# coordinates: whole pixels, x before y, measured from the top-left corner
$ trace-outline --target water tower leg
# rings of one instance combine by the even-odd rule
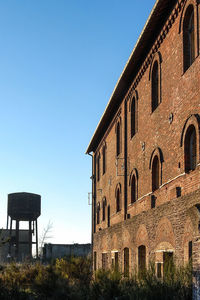
[[[16,220],[16,245],[15,256],[18,262],[19,258],[19,222],[20,221]]]
[[[9,235],[10,239],[9,246],[9,253],[11,256],[11,250],[12,236],[12,219],[11,217],[10,224],[10,230]]]
[[[37,218],[35,222],[36,222],[36,258],[38,258],[38,229]]]
[[[32,224],[30,220],[29,222],[29,255],[31,260],[32,256],[32,225],[31,227]]]

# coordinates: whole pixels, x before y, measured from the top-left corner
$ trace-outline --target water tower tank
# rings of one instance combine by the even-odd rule
[[[13,193],[8,195],[8,216],[10,216],[12,220],[28,221],[35,220],[40,216],[41,212],[41,196],[37,194],[22,192],[18,193]]]

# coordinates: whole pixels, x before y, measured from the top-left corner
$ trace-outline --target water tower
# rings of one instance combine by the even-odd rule
[[[38,258],[38,232],[37,219],[41,213],[41,196],[36,194],[23,192],[13,193],[8,195],[8,201],[7,230],[9,226],[9,216],[10,218],[10,238],[12,234],[12,230],[13,220],[17,221],[16,222],[16,226],[15,230],[16,234],[14,240],[12,238],[10,241],[9,253],[10,253],[11,245],[15,245],[15,256],[17,260],[19,256],[19,247],[20,241],[19,239],[20,221],[25,221],[29,223],[29,227],[28,232],[29,237],[27,242],[23,242],[23,244],[28,244],[29,250],[29,256],[32,257],[32,244],[36,244],[36,255]],[[35,240],[34,242],[31,235],[35,234]]]

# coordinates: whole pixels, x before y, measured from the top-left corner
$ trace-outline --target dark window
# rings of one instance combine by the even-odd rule
[[[138,247],[138,271],[140,272],[144,272],[146,268],[146,247],[143,245],[142,245]]]
[[[195,169],[196,167],[196,145],[196,131],[194,126],[192,124],[188,129],[186,134],[185,141],[185,172],[188,172]]]
[[[195,58],[195,51],[194,32],[194,9],[192,5],[189,5],[186,11],[184,19],[183,28],[183,47],[184,67],[184,71],[186,71],[190,66],[193,62]]]
[[[103,156],[102,154],[103,158],[103,162],[102,160],[103,166],[103,174],[105,174],[106,168],[106,148],[104,145],[103,150]]]
[[[157,263],[157,277],[160,278],[162,277],[162,272],[161,270],[162,268],[161,269],[162,265],[161,263]]]
[[[120,124],[118,121],[116,131],[116,152],[117,156],[120,154],[121,150],[120,143],[121,139],[120,128]]]
[[[120,190],[118,187],[116,194],[116,212],[119,212],[120,210]]]
[[[155,208],[156,204],[156,199],[155,195],[151,195],[151,207],[152,209]]]
[[[119,269],[119,257],[118,252],[115,252],[115,266],[114,264],[115,271],[118,271]]]
[[[170,270],[172,270],[173,266],[173,252],[163,252],[163,277],[167,276],[168,275]]]
[[[152,75],[152,112],[156,109],[159,103],[159,78],[158,67],[158,63],[156,60],[153,66]]]
[[[158,189],[159,187],[159,161],[158,156],[155,156],[153,161],[152,168],[152,191],[154,191]]]
[[[129,276],[129,250],[128,248],[124,248],[124,276],[127,277]]]
[[[106,211],[106,198],[103,199],[102,208],[102,220],[105,221],[106,215],[105,217]]]
[[[110,226],[110,205],[108,205],[107,212],[107,218],[108,224],[107,224],[109,228]]]
[[[190,261],[192,258],[192,241],[189,241],[188,246],[188,255]]]
[[[101,180],[100,179],[100,155],[98,155],[97,160],[97,181]]]
[[[97,224],[101,223],[100,222],[100,203],[98,203],[97,208]]]
[[[132,100],[131,105],[131,136],[132,138],[135,134],[137,130],[137,109],[135,96]]]
[[[133,203],[137,200],[136,197],[136,179],[134,174],[131,179],[131,203]]]
[[[93,256],[94,266],[94,271],[98,270],[97,269],[97,254],[98,253],[94,252],[94,258]]]
[[[108,268],[108,258],[107,253],[102,253],[102,269],[105,270]]]

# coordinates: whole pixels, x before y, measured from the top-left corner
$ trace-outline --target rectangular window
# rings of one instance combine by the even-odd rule
[[[97,160],[97,181],[101,180],[100,179],[100,155],[98,155]]]
[[[94,271],[98,270],[97,269],[97,254],[98,253],[94,252],[94,258],[93,256],[94,266]]]
[[[118,271],[119,267],[119,257],[118,252],[115,252],[115,271]]]
[[[157,263],[157,277],[160,278],[162,277],[162,273],[161,268],[162,270],[162,264],[161,263]]]
[[[189,261],[192,257],[192,241],[189,241],[188,246],[188,253]]]
[[[106,270],[108,266],[107,265],[107,253],[102,253],[102,269],[105,270]]]
[[[103,165],[103,174],[105,174],[106,170],[106,150],[104,145],[103,150],[103,163],[102,161]]]

